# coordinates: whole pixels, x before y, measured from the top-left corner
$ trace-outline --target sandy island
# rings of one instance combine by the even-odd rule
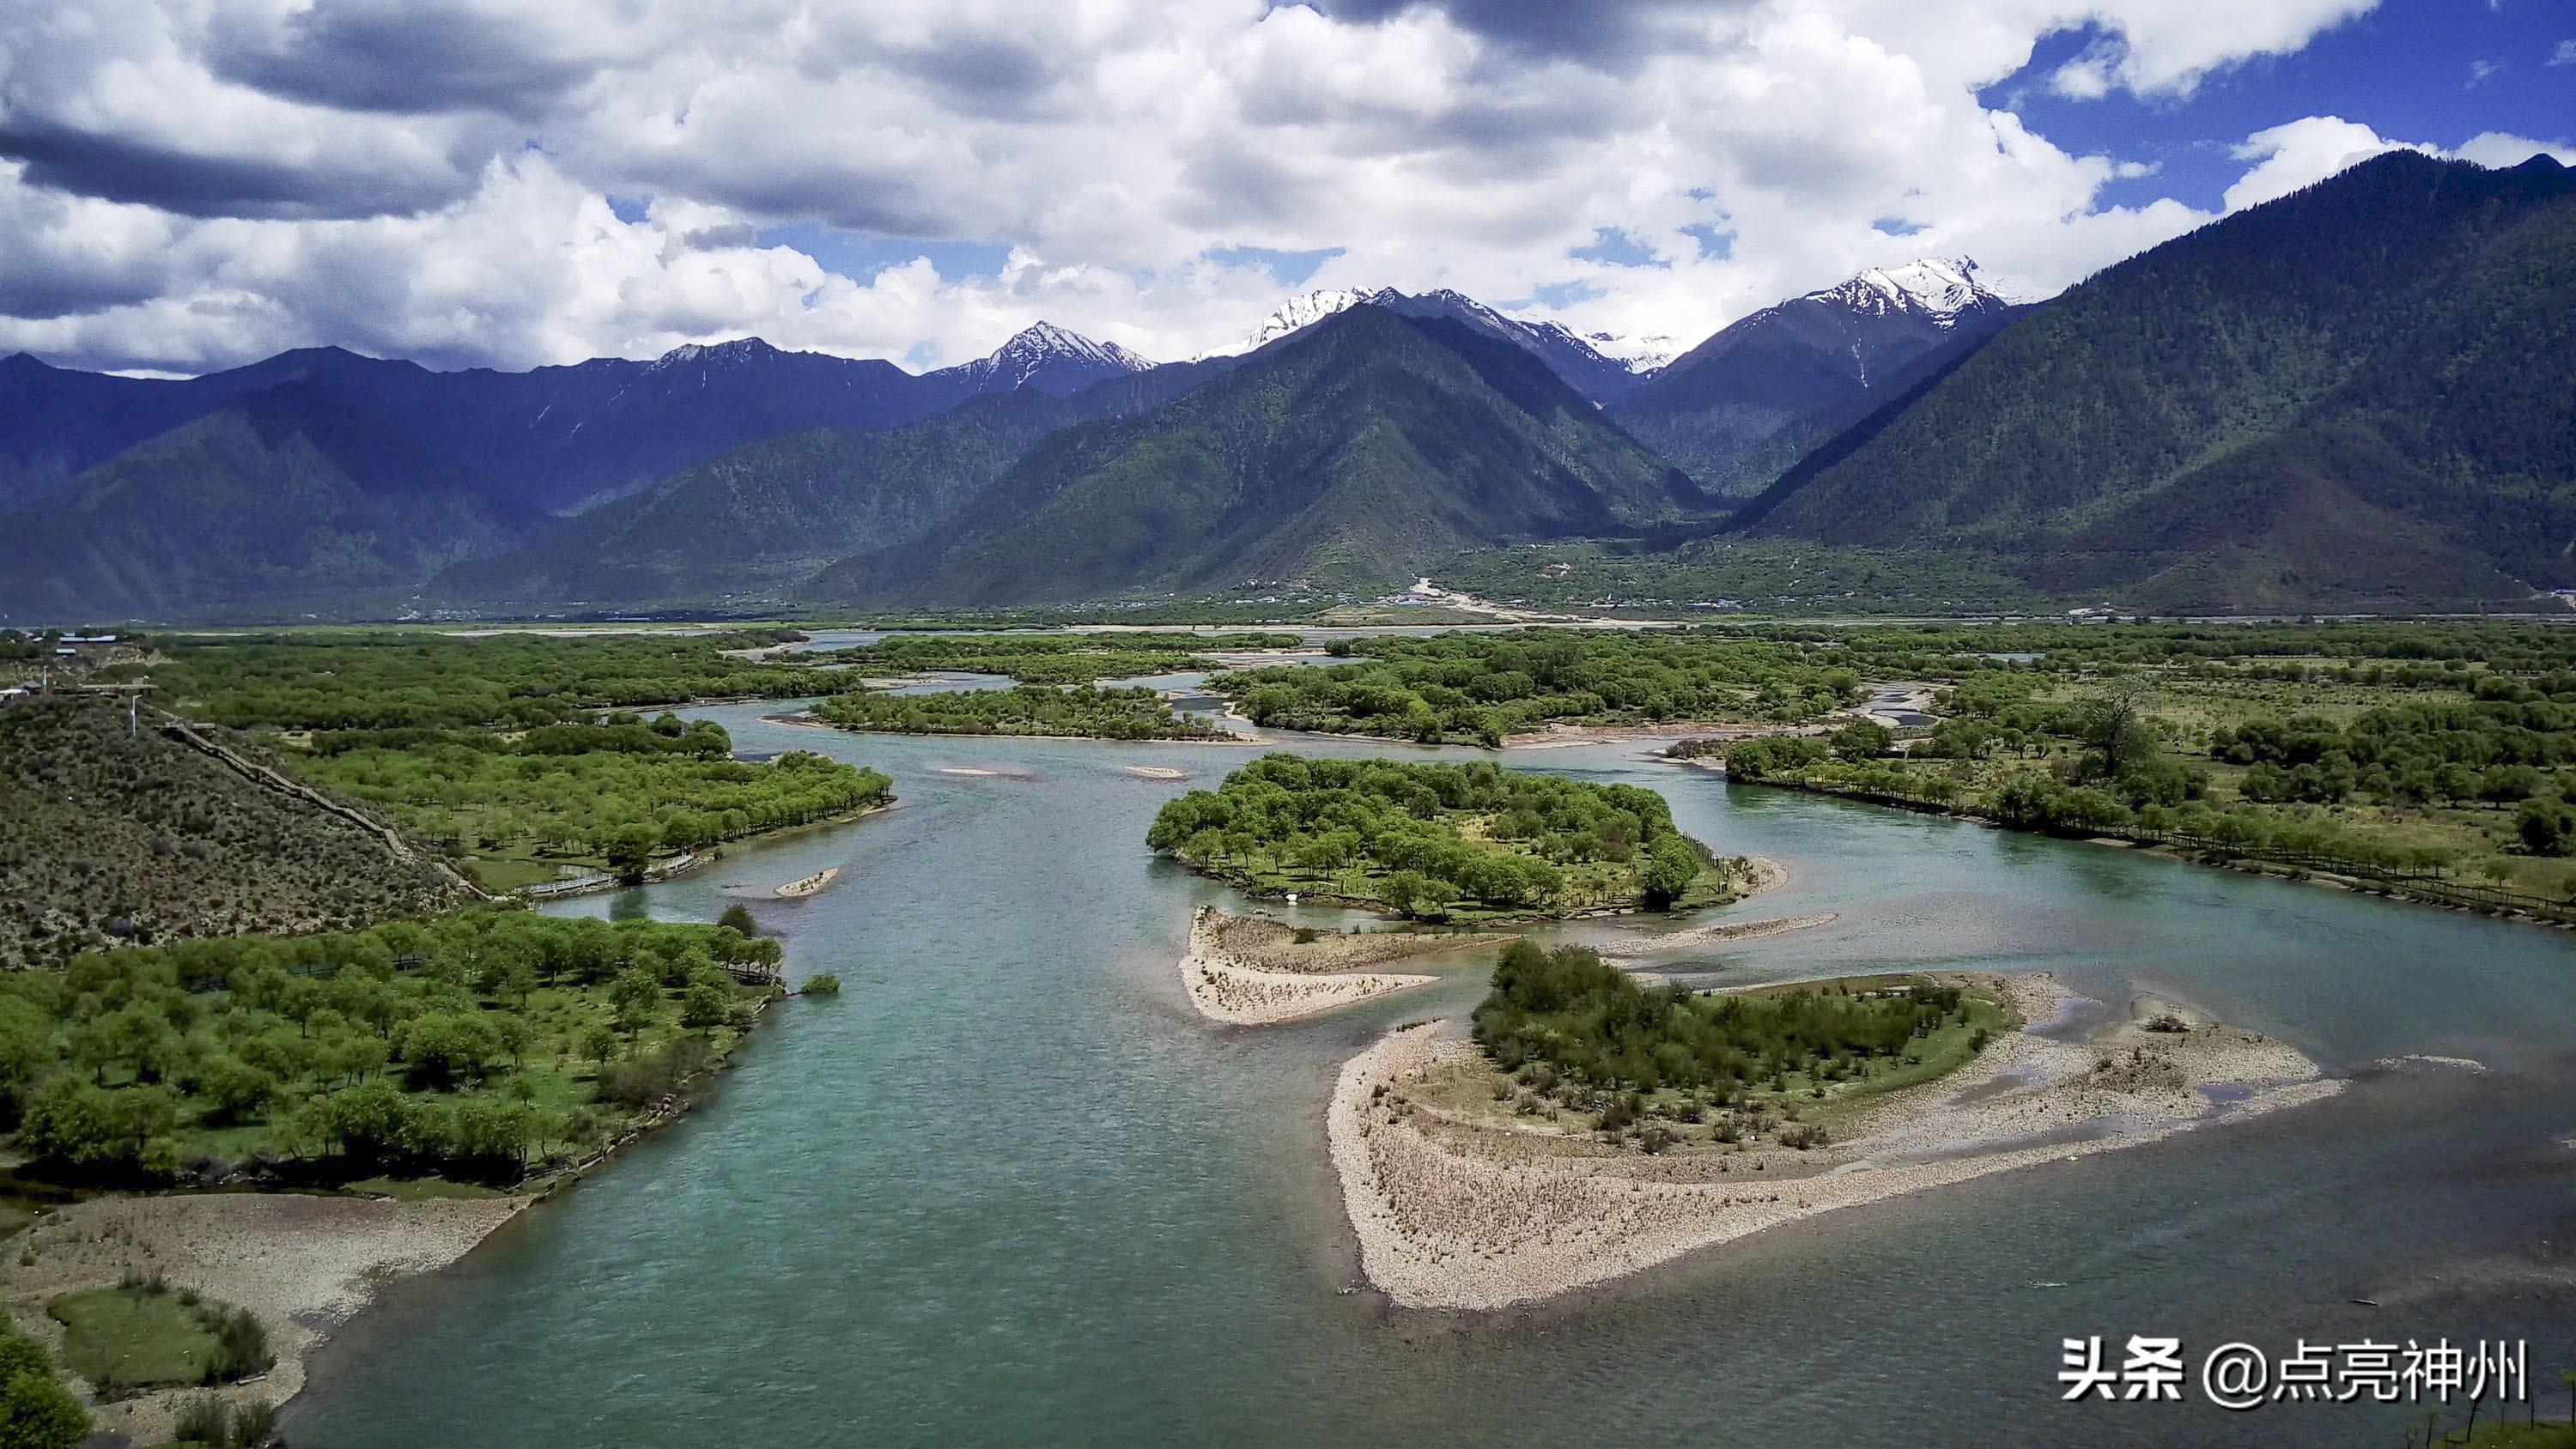
[[[64,1331],[46,1314],[46,1304],[58,1293],[117,1285],[128,1272],[165,1277],[169,1283],[252,1311],[268,1329],[277,1365],[263,1377],[219,1389],[177,1388],[95,1405],[96,1427],[146,1445],[165,1442],[181,1405],[209,1393],[238,1402],[284,1403],[303,1387],[307,1358],[333,1328],[363,1307],[390,1279],[447,1267],[535,1199],[514,1197],[403,1202],[386,1199],[245,1193],[101,1198],[47,1212],[13,1241],[0,1268],[0,1292],[19,1325],[58,1351]]]
[[[2040,1035],[2029,1025],[2001,1037],[1966,1066],[1935,1082],[1846,1102],[1832,1146],[1806,1151],[1767,1146],[1736,1153],[1710,1143],[1653,1156],[1498,1112],[1474,1121],[1419,1100],[1453,1074],[1492,1074],[1472,1043],[1441,1039],[1438,1025],[1403,1027],[1345,1064],[1327,1112],[1328,1138],[1367,1279],[1401,1306],[1490,1310],[1605,1281],[1792,1220],[2030,1165],[2150,1142],[2179,1131],[2321,1099],[2342,1087],[2292,1047],[2253,1032],[2185,1018],[2167,1003],[2143,1003],[2134,1017],[2085,1042]],[[2044,976],[1960,978],[2003,999],[2030,1025],[2059,1023],[2076,997]]]
[[[1175,768],[1158,766],[1131,765],[1122,767],[1126,772],[1143,778],[1160,781],[1175,781],[1193,778],[1192,772]]]
[[[1180,972],[1193,1005],[1209,1019],[1236,1025],[1261,1025],[1290,1021],[1437,981],[1438,976],[1357,970],[1386,961],[1508,941],[1508,934],[1423,934],[1395,931],[1321,933],[1309,942],[1298,942],[1294,929],[1269,918],[1228,916],[1209,905],[1196,912]]]
[[[1837,912],[1821,912],[1802,915],[1734,921],[1657,935],[1638,935],[1626,938],[1602,952],[1606,959],[1622,960],[1671,955],[1704,947],[1760,939],[1829,925],[1840,918]]]
[[[1825,727],[1813,724],[1789,725],[1722,720],[1625,725],[1552,723],[1538,730],[1513,733],[1504,737],[1502,747],[1507,750],[1536,750],[1641,740],[1678,740],[1688,738],[1734,741],[1782,735],[1825,733]]]

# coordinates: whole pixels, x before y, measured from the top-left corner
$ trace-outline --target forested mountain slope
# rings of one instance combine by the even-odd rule
[[[1287,337],[1150,414],[1065,430],[1034,449],[958,522],[915,548],[856,557],[824,572],[813,588],[822,599],[969,602],[1078,597],[1143,586],[1187,588],[1302,576],[1383,581],[1460,546],[1651,527],[1703,512],[1707,501],[1687,478],[1618,430],[1530,353],[1445,320],[1412,321],[1364,304]]]
[[[2147,608],[2396,607],[2522,596],[2528,588],[2575,584],[2576,399],[2576,173],[2542,158],[2505,172],[2396,152],[2148,251],[2036,308],[1827,467],[1799,470],[1737,520],[1755,534],[1991,554],[2050,589],[2108,591]]]
[[[279,611],[398,595],[447,561],[502,549],[539,526],[541,515],[451,460],[433,441],[366,414],[329,388],[262,392],[121,453],[56,494],[0,520],[0,617],[68,619],[114,615],[185,615],[242,607]]]
[[[430,588],[441,602],[531,606],[712,602],[745,595],[773,599],[824,565],[850,553],[907,544],[969,507],[1028,447],[1075,416],[1071,406],[1035,389],[985,397],[935,419],[890,430],[815,429],[754,443],[695,465],[647,491],[573,518],[522,550],[449,568]]]

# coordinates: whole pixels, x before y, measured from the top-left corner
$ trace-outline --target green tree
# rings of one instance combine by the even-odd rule
[[[74,1449],[89,1436],[91,1425],[90,1415],[80,1402],[52,1373],[20,1372],[0,1385],[0,1449]]]
[[[1648,903],[1658,909],[1668,909],[1684,895],[1700,873],[1701,862],[1697,852],[1688,841],[1676,836],[1670,836],[1659,842],[1652,850],[1643,877],[1643,883]]]
[[[685,1027],[703,1030],[728,1025],[733,1021],[735,1009],[734,991],[727,984],[715,980],[701,979],[687,988],[682,997],[682,1022]]]
[[[634,883],[642,881],[653,851],[659,842],[658,833],[650,826],[634,824],[620,827],[607,836],[601,852],[611,871],[624,881]]]

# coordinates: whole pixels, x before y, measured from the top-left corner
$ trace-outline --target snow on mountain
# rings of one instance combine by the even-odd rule
[[[1439,289],[1411,295],[1392,288],[1316,290],[1291,299],[1265,318],[1241,343],[1203,355],[1213,357],[1243,355],[1358,304],[1376,305],[1415,318],[1443,317],[1531,352],[1560,377],[1597,404],[1622,393],[1663,360],[1654,348],[1627,348],[1627,356],[1609,354],[1592,340],[1552,322],[1535,322],[1511,316],[1452,289]]]
[[[714,344],[687,344],[671,349],[645,365],[648,372],[667,371],[691,365],[710,367],[733,367],[754,363],[766,358],[780,355],[779,350],[759,337],[745,337]]]
[[[1261,321],[1241,342],[1208,351],[1202,357],[1241,356],[1351,307],[1365,303],[1384,305],[1402,295],[1390,287],[1372,290],[1334,289],[1315,290],[1288,300]]]
[[[989,356],[926,375],[959,386],[970,394],[1012,391],[1025,386],[1062,397],[1109,378],[1145,370],[1155,365],[1112,343],[1098,342],[1042,320],[1016,334]]]
[[[1963,313],[2009,304],[2010,299],[1977,281],[1978,263],[1965,257],[1919,259],[1896,267],[1866,269],[1836,286],[1807,294],[1810,299],[1834,303],[1863,316],[1913,315],[1947,328]]]
[[[1628,337],[1606,332],[1582,333],[1582,340],[1596,352],[1627,367],[1642,378],[1657,372],[1686,350],[1686,344],[1679,338],[1670,334],[1656,334]]]

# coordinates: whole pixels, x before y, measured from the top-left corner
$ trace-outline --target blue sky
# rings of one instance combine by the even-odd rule
[[[1678,349],[1778,299],[1921,256],[1974,257],[1989,280],[2034,296],[2397,143],[2509,165],[2541,149],[2576,163],[2576,49],[2576,0],[1417,0],[726,0],[227,0],[0,4],[0,346],[79,368],[191,373],[325,343],[440,366],[526,367],[760,334],[776,345],[934,367],[981,355],[1039,319],[1163,360],[1231,345],[1303,289],[1449,288],[1650,354]]]
[[[2552,63],[2560,46],[2576,39],[2576,4],[2552,0],[2384,0],[2376,9],[2323,32],[2291,55],[2253,57],[2203,79],[2189,96],[2142,99],[2119,89],[2097,99],[2070,99],[2051,90],[2049,76],[2103,39],[2094,26],[2043,38],[2029,65],[1981,93],[1988,107],[2013,111],[2031,128],[2067,150],[2152,163],[2155,174],[2112,181],[2104,200],[2134,204],[2165,195],[2210,210],[2246,167],[2230,150],[2250,134],[2304,117],[2330,115],[2365,124],[2385,138],[2452,148],[2480,133],[2498,131],[2538,138],[2565,138],[2576,132],[2576,63]]]

